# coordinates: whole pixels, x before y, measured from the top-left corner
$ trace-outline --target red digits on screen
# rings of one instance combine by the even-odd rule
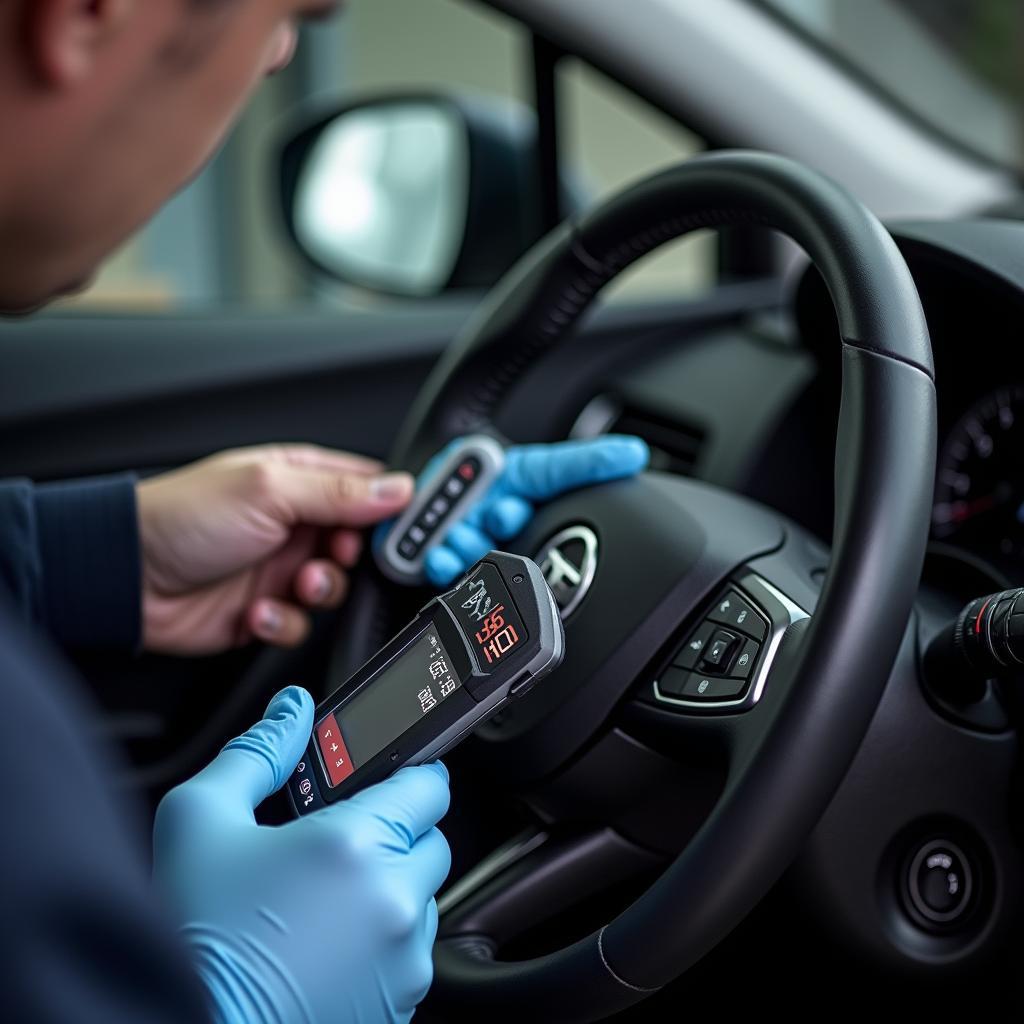
[[[489,664],[499,659],[517,643],[519,639],[514,627],[510,624],[497,634],[484,646],[483,650]]]
[[[515,628],[512,624],[506,624],[503,614],[505,609],[503,604],[499,604],[484,618],[481,628],[476,633],[477,642],[482,648],[486,657],[488,664],[492,664],[499,659],[520,641]]]
[[[483,621],[482,629],[476,632],[476,637],[479,645],[483,645],[497,632],[504,626],[505,622],[501,614],[504,610],[504,605],[498,605]]]

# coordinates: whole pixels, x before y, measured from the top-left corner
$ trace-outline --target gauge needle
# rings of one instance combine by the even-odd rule
[[[999,501],[997,494],[993,494],[977,498],[969,502],[957,502],[950,508],[950,520],[955,523],[962,523],[994,508]],[[1018,511],[1018,518],[1021,518],[1023,506]]]

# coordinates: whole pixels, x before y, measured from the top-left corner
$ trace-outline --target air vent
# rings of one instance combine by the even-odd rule
[[[706,436],[706,432],[690,423],[631,406],[624,406],[607,396],[599,396],[590,402],[580,414],[571,432],[571,437],[586,438],[609,433],[631,434],[643,438],[651,448],[651,468],[687,476],[693,476]]]

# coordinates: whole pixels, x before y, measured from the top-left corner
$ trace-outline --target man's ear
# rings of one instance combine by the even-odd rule
[[[122,31],[140,0],[28,0],[28,17],[30,57],[36,73],[47,85],[58,89],[75,85],[93,74],[106,48]]]

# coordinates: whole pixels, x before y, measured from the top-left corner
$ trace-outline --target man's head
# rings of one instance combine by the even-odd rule
[[[0,132],[4,153],[0,163],[0,312],[26,311],[87,282],[106,256],[141,225],[209,160],[250,93],[264,76],[286,65],[294,49],[296,23],[301,17],[327,12],[337,4],[319,0],[8,0],[0,5]]]

